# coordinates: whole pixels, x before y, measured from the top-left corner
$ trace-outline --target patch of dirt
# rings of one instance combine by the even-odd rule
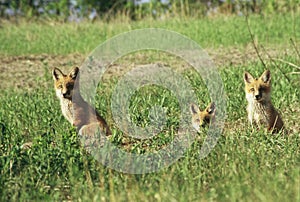
[[[214,62],[217,67],[220,68],[231,66],[241,66],[239,65],[245,66],[249,64],[250,63],[256,62],[260,62],[260,60],[257,54],[255,49],[252,44],[248,44],[247,46],[238,48],[227,48],[221,49],[223,48],[215,49],[206,49],[206,50]],[[294,50],[290,47],[273,47],[269,46],[271,47],[259,47],[258,49],[260,56],[265,63],[267,63],[271,62],[271,60],[276,58],[280,58],[291,55],[295,55],[295,50]]]
[[[52,68],[57,67],[64,69],[69,69],[70,66],[79,66],[84,58],[84,56],[79,54],[74,54],[65,56],[61,56],[49,55],[42,54],[42,55],[15,56],[0,56],[0,79],[1,81],[0,86],[0,90],[5,89],[15,89],[28,90],[37,87],[42,84],[46,84],[50,78],[52,82],[51,72]]]
[[[58,67],[67,73],[71,67],[80,66],[85,61],[86,56],[82,54],[56,55],[50,55],[42,54],[40,55],[14,56],[0,56],[0,90],[9,88],[27,90],[32,89],[40,85],[44,85],[48,86],[50,82],[52,83],[51,69],[54,67]],[[115,64],[111,65],[105,74],[106,78],[117,77],[123,74],[136,65],[154,63],[160,63],[164,64],[167,62],[170,66],[181,69],[185,69],[189,67],[184,61],[177,59],[173,56],[163,57],[164,53],[149,58],[149,55],[142,53],[136,53],[124,57],[116,62]],[[245,66],[252,62],[259,62],[255,49],[251,45],[241,48],[231,48],[205,49],[215,64],[219,68],[225,68],[229,66]],[[261,56],[264,61],[270,62],[270,57],[275,58],[279,58],[286,55],[291,55],[295,54],[293,50],[286,48],[266,48],[266,51],[261,50]]]

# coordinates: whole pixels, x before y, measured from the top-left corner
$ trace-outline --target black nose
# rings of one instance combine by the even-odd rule
[[[255,97],[257,100],[261,98],[261,95],[259,94],[257,95],[255,95]]]
[[[65,92],[67,93],[63,93],[63,97],[65,98],[69,97],[69,92]]]

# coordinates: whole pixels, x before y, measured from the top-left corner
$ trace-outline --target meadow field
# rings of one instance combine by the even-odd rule
[[[0,201],[300,201],[300,33],[299,14],[254,16],[249,17],[249,26],[253,35],[253,41],[248,29],[245,17],[231,16],[198,19],[192,18],[177,18],[162,20],[125,21],[117,20],[107,23],[103,22],[61,23],[53,21],[28,22],[24,20],[17,23],[2,21],[0,27],[0,196]],[[227,100],[227,112],[225,126],[217,144],[206,158],[199,159],[199,151],[206,136],[207,128],[203,128],[192,145],[177,162],[156,172],[145,174],[130,174],[119,172],[104,166],[87,153],[81,146],[75,130],[61,114],[59,102],[55,95],[51,70],[55,66],[67,71],[76,66],[80,66],[93,50],[104,41],[124,32],[150,27],[171,30],[182,34],[198,43],[208,53],[215,64],[222,79]],[[175,69],[190,82],[198,100],[198,105],[203,109],[211,99],[202,79],[191,66],[181,59],[164,52],[146,50],[132,53],[118,59],[104,74],[104,78],[97,87],[96,107],[99,112],[108,122],[113,132],[110,141],[124,150],[138,154],[156,151],[168,144],[174,137],[180,111],[176,97],[167,89],[156,86],[146,86],[136,92],[130,102],[130,116],[132,121],[141,126],[149,126],[149,107],[160,106],[167,110],[166,127],[157,136],[147,140],[135,140],[126,136],[113,121],[110,106],[112,92],[117,82],[128,69],[139,65],[154,64],[163,64]],[[252,130],[247,119],[243,75],[245,70],[258,77],[267,68],[271,70],[272,80],[272,100],[274,105],[280,112],[288,132],[273,135],[263,130]],[[254,42],[264,64],[260,61],[254,46]],[[27,148],[23,145],[29,142],[31,146]]]

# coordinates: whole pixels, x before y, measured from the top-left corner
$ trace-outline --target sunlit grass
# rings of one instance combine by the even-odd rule
[[[11,55],[48,53],[46,54],[58,54],[79,53],[88,54],[100,44],[106,40],[118,34],[136,29],[150,28],[162,28],[174,31],[185,35],[200,44],[203,48],[212,47],[244,46],[252,42],[247,28],[246,17],[240,17],[225,17],[213,19],[182,19],[178,18],[159,21],[147,20],[149,21],[125,22],[120,22],[108,23],[98,22],[92,23],[88,22],[76,23],[67,23],[69,24],[50,22],[39,22],[14,24],[4,23],[0,31],[0,54]],[[296,23],[297,16],[287,15],[274,15],[270,16],[253,16],[249,18],[249,24],[257,42],[260,44],[280,44],[285,45],[290,44],[290,37],[295,40],[299,38],[300,28]]]
[[[208,129],[203,129],[192,145],[177,162],[155,173],[136,175],[126,174],[111,170],[95,160],[81,146],[75,130],[63,117],[53,87],[49,63],[43,63],[43,67],[36,75],[30,71],[23,71],[24,77],[35,84],[30,87],[7,85],[7,89],[1,88],[0,104],[0,201],[59,201],[63,200],[82,201],[241,201],[299,201],[299,168],[300,164],[299,135],[300,98],[299,75],[286,73],[294,71],[293,67],[283,63],[273,64],[268,60],[267,64],[271,71],[273,88],[272,97],[273,104],[281,113],[286,126],[290,131],[289,135],[280,134],[272,135],[263,131],[252,130],[248,123],[245,110],[246,102],[244,92],[243,73],[246,69],[254,75],[260,75],[265,67],[256,60],[246,64],[221,67],[218,70],[222,79],[227,99],[227,117],[224,130],[212,152],[205,159],[199,159],[200,150]],[[102,23],[88,24],[38,24],[3,25],[0,31],[0,53],[9,55],[30,54],[59,54],[78,53],[87,54],[101,42],[124,31],[147,27],[159,27],[177,31],[188,36],[207,48],[221,47],[244,46],[251,42],[243,18],[234,18],[206,20],[174,20],[158,22],[136,22],[132,24],[121,23],[107,24]],[[113,131],[112,142],[128,152],[141,153],[156,151],[170,142],[175,137],[180,109],[175,96],[167,89],[157,86],[145,86],[136,91],[130,101],[131,121],[140,126],[148,126],[151,122],[148,115],[150,107],[156,105],[166,109],[167,123],[162,132],[151,140],[136,140],[126,137],[114,122],[111,112],[111,96],[120,75],[110,75],[100,83],[96,100],[96,107],[100,114],[107,120]],[[116,61],[116,65],[145,64],[158,62],[168,65],[182,75],[192,86],[201,109],[210,101],[209,93],[200,75],[181,59],[164,53],[155,53],[145,51],[125,56]],[[250,23],[259,43],[270,44],[274,47],[288,44],[291,37],[299,36],[299,31],[295,34],[291,25],[292,17],[251,17]],[[287,60],[296,64],[300,60],[294,51],[293,54],[282,56]],[[27,150],[21,149],[22,143],[32,142],[32,147]],[[11,77],[2,77],[2,82],[11,83]],[[66,66],[74,66],[72,62]]]

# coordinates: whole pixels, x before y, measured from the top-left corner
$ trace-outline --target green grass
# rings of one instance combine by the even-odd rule
[[[135,22],[117,22],[109,24],[98,22],[94,23],[70,24],[63,24],[50,22],[48,23],[22,23],[17,25],[11,24],[4,24],[0,30],[0,54],[11,55],[48,53],[49,54],[56,54],[81,53],[88,54],[98,45],[110,38],[118,34],[135,29],[149,28],[149,27],[169,29],[180,33],[194,40],[204,48],[213,47],[244,46],[252,42],[248,32],[247,25],[245,17],[223,17],[212,20],[210,19],[171,19],[163,21],[152,21],[154,20]],[[299,16],[286,15],[282,16],[273,15],[271,16],[253,16],[249,18],[249,23],[258,43],[265,45],[276,44],[290,44],[290,38],[296,39],[300,39],[300,28],[296,25],[296,20]]]
[[[264,71],[263,65],[256,61],[249,60],[247,64],[227,66],[219,69],[227,98],[227,117],[224,130],[216,146],[206,158],[199,159],[199,152],[208,130],[204,128],[190,148],[185,152],[183,157],[172,165],[154,173],[135,175],[121,173],[107,168],[88,155],[80,145],[76,132],[61,114],[59,103],[52,88],[52,80],[48,64],[44,64],[44,73],[26,75],[31,78],[35,78],[35,85],[29,88],[10,86],[5,89],[1,88],[0,105],[0,201],[59,201],[63,200],[102,201],[254,201],[299,201],[300,173],[299,125],[300,109],[300,98],[299,75],[289,73],[296,69],[284,63],[278,63],[276,68],[273,63],[266,62],[272,73],[272,101],[282,114],[286,127],[291,130],[289,135],[278,134],[272,135],[264,131],[252,131],[246,117],[244,87],[242,75],[245,69],[257,77]],[[133,29],[147,27],[160,27],[177,31],[190,37],[205,47],[241,47],[251,42],[243,18],[232,17],[227,19],[185,20],[171,20],[167,22],[137,22],[132,25],[122,23],[75,25],[66,24],[54,26],[37,24],[4,25],[0,31],[0,53],[9,55],[36,54],[65,54],[77,52],[86,54],[92,50],[95,45],[116,34]],[[128,152],[141,153],[156,151],[170,142],[175,136],[180,111],[176,97],[167,89],[157,86],[146,86],[136,91],[130,102],[130,119],[139,126],[151,125],[148,115],[150,106],[160,106],[166,109],[166,124],[158,136],[149,140],[136,140],[132,138],[126,138],[113,121],[110,106],[110,97],[121,75],[112,75],[112,79],[105,79],[99,86],[96,98],[96,108],[108,121],[113,131],[112,142]],[[167,54],[148,51],[140,51],[123,57],[116,61],[117,65],[143,64],[159,62],[178,70],[190,84],[195,92],[199,106],[203,109],[210,100],[205,84],[190,66],[178,58]],[[254,33],[262,44],[278,47],[289,43],[289,38],[295,37],[291,17],[272,16],[264,18],[252,16],[251,23]],[[295,64],[299,63],[299,58],[295,52],[289,55],[279,52],[282,58]],[[27,150],[21,148],[22,144],[33,141],[32,147]],[[10,82],[3,77],[2,82]],[[39,36],[34,40],[33,35]],[[129,143],[124,147],[123,142]]]

